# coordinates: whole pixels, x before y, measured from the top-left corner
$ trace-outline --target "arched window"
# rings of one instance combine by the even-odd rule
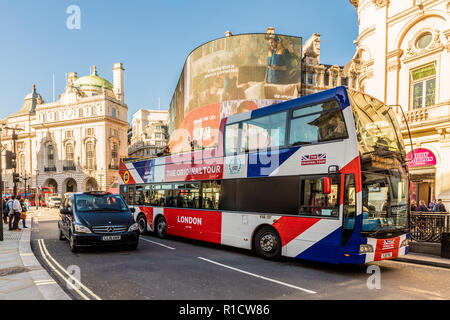
[[[48,145],[47,148],[47,160],[48,168],[53,168],[55,167],[54,156],[54,149],[53,145]]]
[[[92,141],[88,141],[86,145],[86,159],[87,169],[93,170],[95,167],[95,147],[93,142]]]

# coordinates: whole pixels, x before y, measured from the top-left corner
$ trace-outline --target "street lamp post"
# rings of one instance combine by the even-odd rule
[[[24,131],[24,129],[20,128],[16,128],[4,127],[4,129],[11,130],[13,131],[12,137],[13,143],[13,152],[16,158],[16,164],[13,169],[13,196],[16,197],[17,195],[17,182],[16,178],[17,172],[17,158],[16,141],[18,140],[18,136],[16,133],[16,131]]]

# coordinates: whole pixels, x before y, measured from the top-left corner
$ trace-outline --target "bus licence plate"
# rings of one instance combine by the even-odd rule
[[[392,256],[392,252],[386,252],[388,253],[383,253],[381,256],[382,260],[383,259],[391,258]]]
[[[105,241],[120,240],[121,238],[120,234],[119,236],[104,236],[103,235],[102,240]]]

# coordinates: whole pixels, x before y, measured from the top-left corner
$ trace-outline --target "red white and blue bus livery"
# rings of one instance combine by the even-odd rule
[[[135,217],[142,232],[153,231],[160,237],[172,235],[254,250],[261,257],[269,259],[285,256],[337,264],[342,263],[359,264],[398,257],[407,253],[409,248],[409,185],[404,144],[395,115],[389,107],[368,95],[341,87],[332,89],[222,119],[216,147],[149,159],[121,159],[119,178],[120,192],[129,205],[136,208]]]

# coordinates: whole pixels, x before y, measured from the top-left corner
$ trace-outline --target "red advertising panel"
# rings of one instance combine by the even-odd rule
[[[164,208],[164,214],[167,224],[167,234],[178,236],[216,243],[221,243],[222,213],[217,211],[191,210],[183,210],[168,208]]]

